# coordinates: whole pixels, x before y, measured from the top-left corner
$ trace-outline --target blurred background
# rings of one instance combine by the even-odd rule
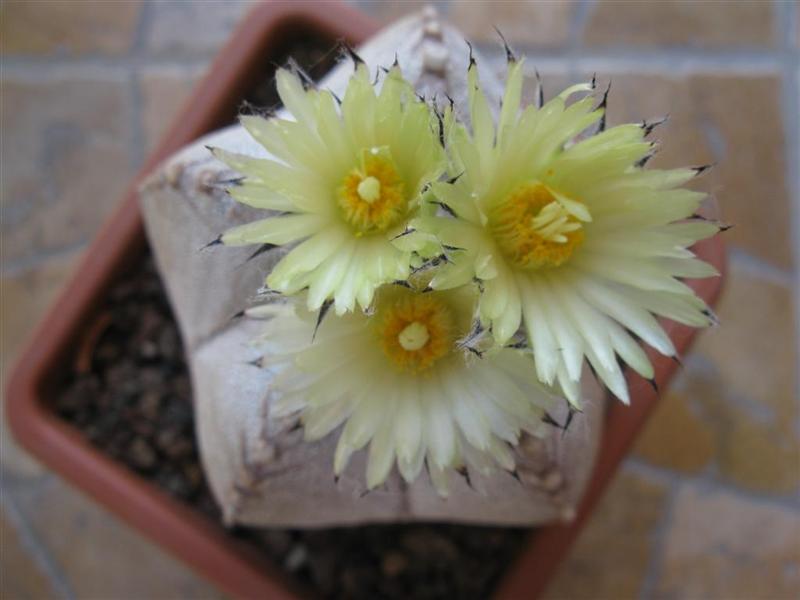
[[[730,275],[718,311],[722,326],[703,333],[693,351],[548,592],[549,598],[791,598],[800,591],[800,420],[798,400],[798,259],[800,255],[800,86],[800,10],[796,1],[681,1],[471,2],[452,0],[432,3],[482,49],[499,70],[505,61],[492,24],[543,74],[546,95],[596,72],[601,82],[613,80],[609,106],[610,124],[670,114],[670,122],[658,130],[665,148],[652,163],[658,166],[717,164],[697,185],[718,197],[724,220],[736,226],[725,234],[730,250]],[[6,371],[25,338],[68,277],[79,256],[218,49],[249,6],[247,2],[6,1],[0,2],[2,194],[2,370]],[[18,450],[3,424],[0,597],[7,598],[217,598],[219,593]],[[357,2],[351,2],[385,24],[424,5],[420,2]]]

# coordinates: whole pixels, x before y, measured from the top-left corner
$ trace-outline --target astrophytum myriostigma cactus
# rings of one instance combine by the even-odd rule
[[[457,119],[470,120],[481,57],[466,46],[462,35],[428,10],[391,25],[343,60],[318,86],[309,88],[290,70],[278,72],[278,86],[286,107],[269,120],[247,116],[241,124],[208,136],[170,158],[143,186],[141,197],[148,233],[184,337],[191,370],[202,459],[215,495],[229,523],[305,526],[420,519],[486,523],[531,524],[570,518],[590,473],[600,431],[603,396],[590,378],[581,392],[571,380],[571,396],[583,401],[583,412],[575,418],[559,387],[541,383],[530,354],[507,339],[493,343],[491,317],[481,316],[488,262],[456,290],[440,285],[457,247],[438,248],[439,217],[461,216],[459,207],[449,206],[463,189],[444,143],[459,131]],[[488,68],[481,71],[481,101],[488,114],[501,114],[502,83]],[[577,231],[570,215],[549,214],[536,229],[556,241]],[[297,295],[290,303],[258,304],[272,294]],[[327,131],[325,151],[308,152]],[[218,239],[220,243],[204,251],[197,250]]]

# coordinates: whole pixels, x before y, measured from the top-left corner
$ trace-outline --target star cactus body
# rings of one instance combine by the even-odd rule
[[[580,382],[585,361],[617,398],[630,402],[622,363],[651,380],[655,373],[640,341],[671,357],[676,351],[656,316],[699,327],[713,323],[713,313],[681,279],[717,275],[715,269],[695,257],[689,247],[720,230],[720,225],[693,217],[705,195],[681,187],[697,174],[697,169],[654,170],[643,168],[654,147],[646,138],[651,126],[630,123],[605,130],[605,99],[596,107],[593,83],[572,86],[548,102],[520,108],[524,65],[510,53],[507,86],[496,123],[479,83],[474,60],[468,70],[470,129],[456,120],[452,107],[440,116],[415,94],[396,66],[388,71],[377,94],[363,65],[358,65],[340,107],[330,92],[304,89],[298,77],[282,69],[277,76],[280,96],[296,120],[243,117],[242,124],[277,160],[245,157],[217,150],[215,155],[246,177],[230,194],[243,203],[284,213],[228,230],[221,238],[225,244],[296,244],[267,277],[270,289],[305,299],[267,306],[261,312],[271,316],[262,339],[266,364],[279,373],[272,387],[271,415],[276,418],[299,415],[308,440],[317,440],[340,428],[333,470],[341,475],[353,453],[368,446],[367,485],[371,489],[385,481],[394,463],[408,483],[416,478],[425,464],[439,493],[447,494],[447,473],[468,466],[486,473],[495,463],[508,470],[514,469],[513,449],[523,432],[540,436],[547,413],[562,395],[580,409]],[[333,304],[336,317],[325,317]]]

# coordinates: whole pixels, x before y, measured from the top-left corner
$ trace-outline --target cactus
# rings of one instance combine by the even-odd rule
[[[627,401],[627,390],[616,355],[648,378],[653,369],[626,327],[668,355],[672,349],[651,312],[703,326],[714,321],[709,309],[675,277],[714,275],[685,248],[720,229],[716,223],[674,223],[691,216],[702,196],[679,188],[695,170],[644,171],[652,124],[605,128],[605,95],[594,109],[594,83],[574,86],[550,101],[519,111],[523,62],[506,46],[508,73],[505,89],[493,73],[477,70],[482,59],[428,9],[386,29],[337,66],[318,87],[307,89],[300,73],[280,69],[276,81],[286,108],[270,119],[244,116],[242,124],[212,135],[172,157],[141,189],[148,232],[189,352],[203,462],[227,523],[305,526],[419,519],[528,524],[571,518],[590,471],[598,440],[604,396],[593,377],[581,377],[583,359],[616,396]],[[590,94],[568,105],[575,93]]]

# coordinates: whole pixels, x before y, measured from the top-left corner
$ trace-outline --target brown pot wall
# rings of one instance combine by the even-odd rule
[[[239,598],[296,598],[300,592],[271,563],[248,546],[231,538],[220,525],[165,493],[92,447],[81,433],[54,414],[51,400],[60,379],[70,366],[76,345],[87,325],[92,323],[110,287],[129,265],[141,259],[147,246],[136,196],[137,182],[163,159],[195,139],[234,120],[242,97],[254,86],[269,61],[288,40],[304,35],[360,43],[376,30],[376,25],[362,13],[338,2],[293,1],[261,3],[250,12],[225,46],[169,131],[126,192],[120,206],[85,253],[73,277],[35,332],[14,368],[7,389],[8,420],[16,439],[33,455],[230,594]],[[530,544],[504,578],[496,595],[501,598],[533,598],[544,588],[574,540],[658,398],[646,382],[631,376],[632,406],[612,404],[597,465],[588,492],[572,525],[542,528],[532,535]],[[716,239],[699,244],[699,254],[723,272],[726,263],[722,242]],[[671,336],[680,352],[685,352],[695,333],[689,328],[669,323]],[[670,359],[652,356],[662,390],[678,366]],[[711,304],[720,291],[721,279],[697,281],[692,286]]]

